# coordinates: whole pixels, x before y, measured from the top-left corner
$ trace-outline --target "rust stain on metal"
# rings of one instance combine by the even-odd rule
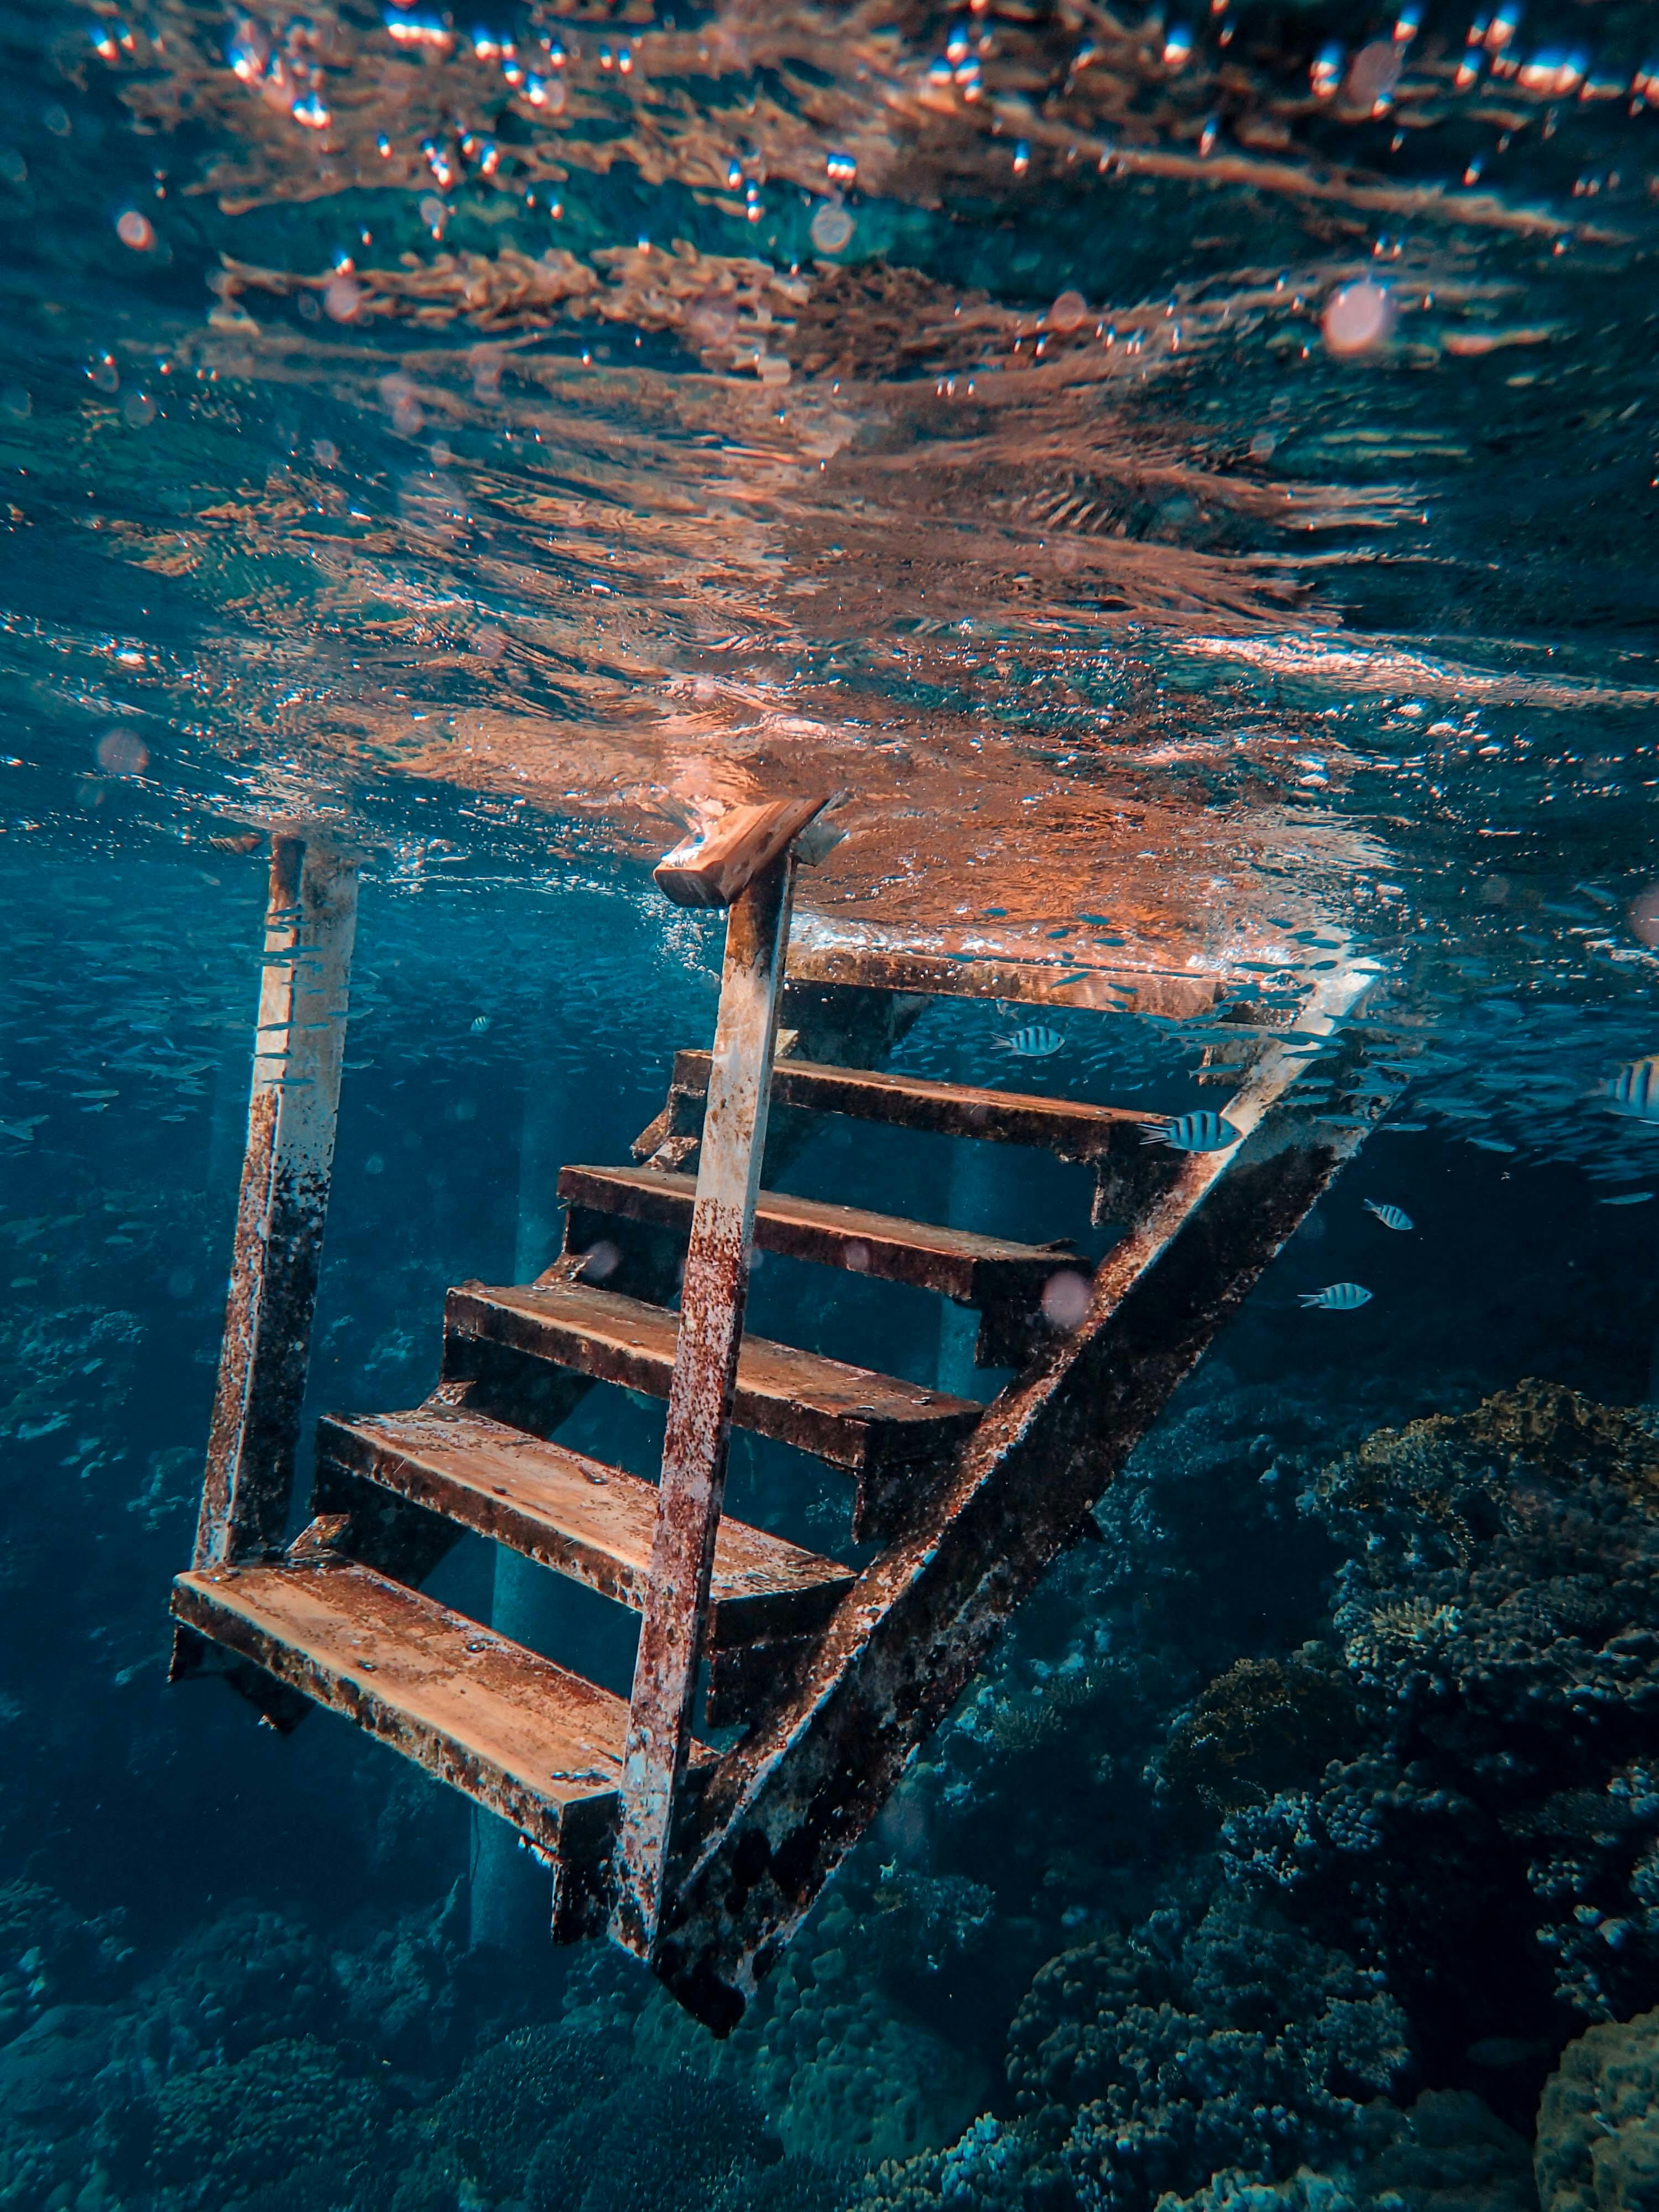
[[[274,838],[247,1141],[239,1201],[230,1287],[194,1558],[198,1568],[258,1556],[280,1535],[289,1498],[330,1183],[356,903],[356,861],[300,834]]]
[[[769,1088],[793,887],[794,861],[787,854],[754,878],[731,909],[696,1202],[691,1222],[669,1401],[650,1572],[635,1667],[624,1773],[612,1936],[645,1959],[653,1956],[701,1659],[746,1304],[751,1230],[767,1126]]]

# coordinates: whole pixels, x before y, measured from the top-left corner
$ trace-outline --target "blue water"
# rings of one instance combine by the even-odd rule
[[[71,8],[0,12],[0,2212],[1637,2212],[1652,2199],[1659,2080],[1659,1467],[1655,1129],[1597,1090],[1655,1048],[1655,58],[1640,7],[1102,10],[1024,0],[975,8],[492,10]],[[245,1132],[270,830],[319,823],[364,856],[345,1075],[306,1415],[415,1406],[436,1381],[446,1288],[525,1279],[557,1249],[548,1163],[617,1161],[661,1105],[675,1051],[710,1040],[720,923],[665,905],[650,861],[720,802],[842,786],[844,842],[799,890],[809,924],[957,953],[1244,976],[1280,1012],[1336,958],[1375,966],[1358,1038],[1387,1115],[1271,1267],[959,1699],[724,2041],[615,1948],[545,1942],[545,1883],[500,1824],[330,1716],[280,1739],[219,1681],[167,1686],[167,1589],[192,1544]],[[913,1073],[1183,1115],[1224,1102],[1195,1080],[1204,1040],[1133,1014],[933,1000],[887,1063]],[[1035,1154],[835,1124],[790,1161],[789,1190],[1103,1255],[1085,1172]],[[755,1274],[751,1327],[929,1386],[998,1390],[928,1295],[769,1259]],[[782,1446],[737,1440],[729,1509],[859,1567],[843,1480]],[[625,1695],[634,1620],[580,1591],[524,1634]],[[606,1387],[570,1417],[562,1440],[647,1476],[661,1453],[661,1408]],[[490,1556],[469,1537],[430,1587],[480,1620],[501,1603]],[[1000,1049],[1029,1020],[1060,1040],[1038,1059]],[[1301,1304],[1342,1282],[1372,1294],[1349,1311]]]

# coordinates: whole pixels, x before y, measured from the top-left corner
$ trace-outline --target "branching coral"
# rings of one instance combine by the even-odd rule
[[[1407,2066],[1405,2020],[1396,2003],[1350,1960],[1224,1897],[1185,1936],[1156,1919],[1136,1940],[1113,1938],[1057,1959],[1038,1976],[1010,2032],[1010,2072],[1033,2144],[1086,2203],[1118,2212],[1141,2212],[1168,2191],[1192,2190],[1226,2166],[1267,2179],[1285,2176],[1304,2160],[1344,2148],[1359,2126],[1360,2100],[1388,2090]]]
[[[1223,1814],[1246,1804],[1264,1802],[1273,1793],[1296,1782],[1315,1778],[1352,1729],[1355,1702],[1346,1683],[1324,1655],[1316,1652],[1291,1660],[1242,1658],[1208,1686],[1176,1724],[1158,1764],[1160,1776],[1177,1810]]]

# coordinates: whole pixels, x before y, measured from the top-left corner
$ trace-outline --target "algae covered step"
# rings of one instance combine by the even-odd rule
[[[556,1868],[553,1925],[562,1939],[588,1932],[602,1919],[629,1711],[624,1700],[422,1595],[356,1564],[227,1567],[186,1572],[174,1580],[171,1608],[176,1620],[367,1730],[517,1827]],[[703,1768],[714,1756],[702,1745],[693,1747],[693,1766]]]
[[[756,1246],[765,1251],[938,1292],[986,1315],[988,1345],[981,1364],[1013,1364],[1041,1333],[1042,1292],[1057,1271],[1079,1264],[1069,1244],[1037,1246],[798,1196],[763,1190],[757,1196],[754,1224]],[[567,1252],[585,1252],[604,1236],[605,1224],[622,1220],[686,1236],[697,1194],[696,1177],[659,1168],[572,1165],[561,1170],[557,1192],[570,1210]]]
[[[553,1442],[544,1441],[471,1411],[438,1403],[406,1412],[356,1418],[325,1417],[318,1431],[317,1510],[360,1512],[366,1484],[428,1510],[639,1610],[646,1600],[658,1503],[657,1486]],[[822,1627],[854,1578],[848,1568],[726,1516],[717,1534],[709,1599],[708,1639],[711,1651],[780,1638],[801,1638]]]
[[[753,1336],[744,1339],[731,1415],[736,1426],[796,1446],[853,1474],[859,1485],[854,1519],[855,1535],[882,1527],[916,1483],[946,1462],[982,1417],[981,1405]],[[672,1376],[678,1322],[674,1311],[588,1285],[554,1279],[529,1285],[494,1287],[471,1282],[451,1290],[446,1304],[446,1383],[476,1382],[482,1400],[511,1399],[525,1369],[542,1364],[665,1399]]]

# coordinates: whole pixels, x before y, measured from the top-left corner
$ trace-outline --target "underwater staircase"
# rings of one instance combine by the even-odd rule
[[[1227,1150],[1182,1152],[1155,1143],[1164,1117],[1125,1109],[933,1082],[875,1068],[934,990],[1073,1006],[1058,972],[791,941],[791,889],[820,801],[739,809],[658,870],[671,896],[730,909],[716,1049],[678,1052],[665,1108],[634,1146],[635,1166],[566,1166],[563,1253],[534,1283],[450,1291],[440,1383],[416,1409],[320,1422],[310,1522],[283,1543],[337,1089],[355,868],[302,834],[276,841],[261,1026],[231,1301],[195,1562],[173,1586],[177,1678],[214,1661],[282,1729],[316,1703],[341,1713],[515,1826],[552,1872],[555,1937],[610,1933],[645,1959],[690,2011],[722,2033],[1054,1556],[1091,1527],[1091,1509],[1139,1438],[1381,1110],[1351,1099],[1322,1121],[1286,1098],[1310,1039],[1333,1035],[1370,977],[1333,971],[1291,1016],[1253,1006],[1219,980],[1173,974],[1115,985],[1214,1014],[1207,1078],[1231,1085]],[[769,1121],[775,1158],[805,1145],[826,1115],[1042,1149],[1094,1170],[1093,1218],[1122,1231],[1095,1270],[1065,1245],[1036,1246],[757,1188]],[[750,1249],[924,1288],[979,1312],[978,1364],[1018,1371],[988,1406],[742,1333]],[[469,1531],[643,1614],[631,1702],[432,1601],[418,1586]],[[721,1490],[731,1425],[810,1452],[849,1478],[854,1539],[883,1547],[860,1571],[723,1515]],[[553,1432],[597,1382],[669,1401],[662,1481],[653,1484],[560,1444]]]

